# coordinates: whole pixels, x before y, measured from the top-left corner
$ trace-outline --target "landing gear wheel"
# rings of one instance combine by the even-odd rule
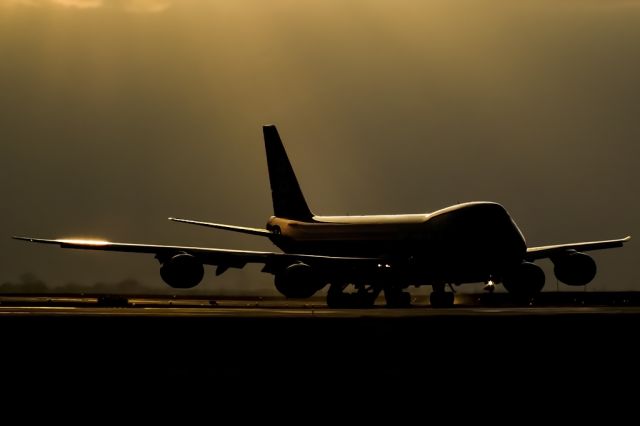
[[[454,294],[442,291],[443,292],[433,291],[430,296],[430,303],[433,308],[443,308],[452,307],[454,303]]]
[[[344,293],[344,289],[348,286],[346,283],[337,282],[339,283],[331,283],[327,295],[327,304],[329,308],[336,309],[349,307],[351,300],[351,294]]]
[[[392,290],[385,289],[386,306],[390,308],[406,308],[411,306],[411,297],[410,293],[394,289]]]
[[[358,290],[355,296],[356,303],[358,308],[372,308],[381,290],[381,287],[376,285],[370,285],[361,283],[357,283],[356,286]]]
[[[329,308],[336,309],[345,308],[349,308],[354,307],[355,295],[342,292],[333,292],[329,291],[327,295],[327,304]]]

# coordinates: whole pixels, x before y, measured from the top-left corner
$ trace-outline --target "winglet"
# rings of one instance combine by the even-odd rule
[[[18,240],[30,242],[42,243],[55,244],[59,244],[59,241],[56,240],[42,239],[28,237],[18,236],[12,236],[13,239]]]

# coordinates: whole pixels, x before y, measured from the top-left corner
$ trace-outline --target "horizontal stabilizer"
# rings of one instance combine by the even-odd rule
[[[198,221],[185,219],[175,218],[170,217],[169,220],[176,222],[184,223],[214,228],[226,230],[248,234],[266,236],[268,237],[273,235],[273,233],[265,229],[238,226]]]

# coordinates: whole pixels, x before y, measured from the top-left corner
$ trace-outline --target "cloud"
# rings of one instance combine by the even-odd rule
[[[135,13],[158,13],[163,11],[170,7],[170,0],[129,0],[124,2],[124,6],[125,10]]]
[[[608,9],[613,8],[635,8],[640,7],[640,0],[566,0],[562,2],[554,0],[548,2],[558,7],[564,6],[585,8],[583,7],[592,8],[604,8]]]
[[[95,8],[103,6],[103,0],[52,0],[53,3],[61,5],[66,7],[84,9]]]
[[[0,0],[0,6],[10,6],[17,5],[30,6],[34,6],[38,4],[38,0]]]
[[[83,9],[109,8],[122,10],[133,13],[158,13],[167,10],[171,5],[171,0],[0,0],[0,5],[42,7],[54,5],[68,8]]]

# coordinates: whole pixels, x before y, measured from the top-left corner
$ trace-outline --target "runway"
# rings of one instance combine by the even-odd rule
[[[552,383],[559,379],[592,377],[640,379],[640,349],[636,343],[640,322],[640,306],[477,306],[459,305],[449,309],[433,309],[422,299],[409,309],[388,309],[381,305],[368,309],[328,309],[322,300],[299,302],[265,298],[244,299],[223,297],[137,297],[56,296],[0,296],[0,365],[11,366],[3,371],[3,378],[67,379],[99,375],[101,383],[135,377],[137,381],[172,380],[196,382],[206,379],[233,386],[256,380],[279,381],[313,377],[314,382],[337,383],[377,383],[383,379],[403,382],[421,380],[440,386],[462,380],[478,383],[493,380],[507,381],[526,374],[528,382]]]
[[[331,309],[324,307],[284,307],[262,306],[223,306],[207,307],[111,307],[87,306],[82,307],[72,306],[0,306],[0,317],[15,316],[68,317],[145,317],[172,318],[184,317],[201,318],[287,318],[294,319],[311,318],[346,319],[350,318],[387,319],[403,319],[468,317],[483,318],[515,317],[600,316],[640,316],[640,307],[612,307],[608,306],[588,307],[488,307],[435,309],[428,307],[417,307],[402,309],[375,308],[369,309]]]
[[[500,298],[484,304],[474,299],[459,297],[454,307],[445,309],[431,307],[426,298],[414,297],[411,307],[402,309],[385,308],[384,301],[378,301],[373,308],[361,309],[329,309],[322,298],[307,300],[290,300],[274,297],[184,296],[180,297],[168,296],[81,295],[0,295],[0,316],[67,316],[138,317],[267,318],[393,318],[490,317],[573,316],[598,316],[609,315],[640,316],[640,305],[635,304],[635,299],[629,296],[617,298],[617,304],[607,305],[603,302],[587,304],[581,299],[572,304],[557,304],[539,303],[533,306],[520,306],[505,302]]]

